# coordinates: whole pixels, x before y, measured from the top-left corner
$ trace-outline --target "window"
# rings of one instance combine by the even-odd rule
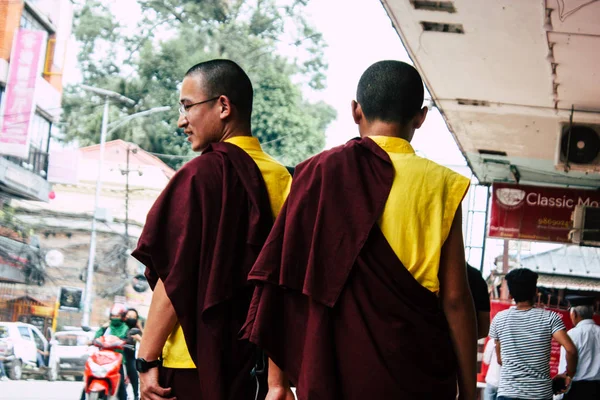
[[[64,335],[56,336],[56,339],[59,345],[64,346],[76,346],[78,343],[78,336],[74,334],[70,335]]]
[[[52,28],[48,26],[48,22],[44,23],[41,17],[37,17],[35,12],[33,12],[28,8],[27,3],[21,14],[20,27],[22,29],[42,31],[46,32],[48,36],[47,39],[53,34],[55,33]],[[50,42],[48,39],[42,46],[41,51],[42,58],[40,64],[40,73],[43,77],[43,73],[48,60],[46,59],[48,55],[47,52],[47,47]]]
[[[40,350],[44,351],[45,349],[45,345],[44,341],[41,337],[37,332],[33,331],[33,335],[36,345],[36,347]]]
[[[30,122],[30,146],[28,158],[24,159],[10,156],[7,159],[36,174],[46,178],[48,166],[48,157],[47,148],[50,137],[50,132],[52,125],[50,121],[36,112]],[[41,321],[31,321],[35,326],[37,322],[41,328],[44,325],[43,317]]]
[[[51,122],[40,114],[36,112],[33,117],[31,121],[31,126],[30,130],[31,134],[30,139],[30,145],[37,150],[41,152],[45,153],[47,149],[51,126]]]
[[[18,327],[19,332],[22,338],[28,340],[33,340],[31,336],[31,333],[28,327]]]
[[[56,339],[59,345],[64,346],[87,346],[90,341],[89,337],[85,334],[80,334],[75,333],[71,334],[56,335]]]
[[[37,18],[26,9],[24,9],[21,16],[20,24],[20,28],[24,29],[35,30],[41,30],[46,31],[47,29],[41,24]]]
[[[9,332],[7,327],[5,326],[0,326],[0,339],[4,339],[9,337]]]

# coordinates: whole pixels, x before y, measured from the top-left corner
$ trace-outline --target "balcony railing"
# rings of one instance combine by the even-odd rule
[[[14,163],[46,179],[47,179],[48,166],[48,162],[49,158],[48,153],[39,150],[33,147],[30,147],[29,156],[26,160],[18,157],[9,156],[5,156],[5,158]]]

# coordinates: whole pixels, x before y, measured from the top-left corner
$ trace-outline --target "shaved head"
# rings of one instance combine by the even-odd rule
[[[421,110],[424,98],[424,89],[421,77],[414,67],[406,63],[398,61],[387,60],[378,62],[370,66],[363,74],[360,79],[357,90],[357,101],[361,106],[364,115],[368,121],[377,120],[405,125]]]
[[[241,117],[249,121],[252,113],[253,91],[252,84],[248,76],[240,66],[231,60],[221,59],[218,59],[196,64],[186,72],[185,77],[201,77],[202,88],[208,97],[225,96],[235,105]]]

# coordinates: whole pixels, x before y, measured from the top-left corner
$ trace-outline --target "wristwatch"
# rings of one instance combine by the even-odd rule
[[[150,369],[158,367],[162,365],[162,360],[160,359],[152,361],[146,361],[145,359],[141,358],[137,358],[135,361],[136,370],[141,373],[145,373],[146,372]]]

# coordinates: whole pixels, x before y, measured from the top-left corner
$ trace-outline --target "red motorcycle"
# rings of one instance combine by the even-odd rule
[[[94,339],[92,344],[100,349],[89,356],[85,365],[84,377],[85,387],[85,398],[88,400],[118,400],[118,393],[123,371],[123,355],[115,350],[122,350],[125,348],[135,348],[116,336],[107,335]]]

